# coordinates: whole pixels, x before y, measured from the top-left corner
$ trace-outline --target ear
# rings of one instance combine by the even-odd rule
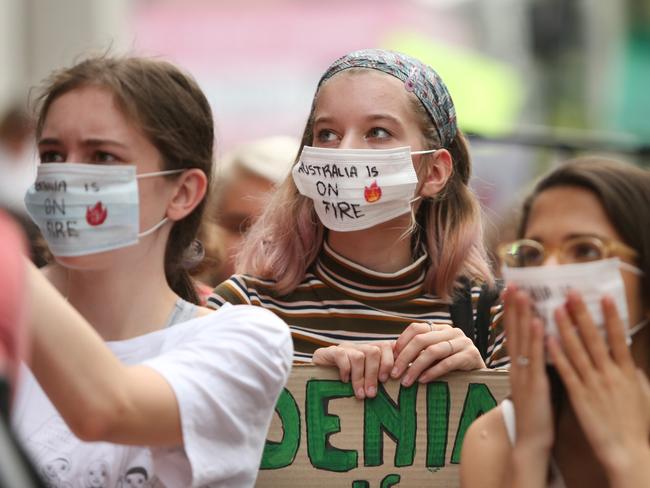
[[[426,170],[420,192],[420,196],[427,198],[431,198],[438,194],[445,186],[452,174],[453,170],[453,163],[451,155],[447,149],[440,149],[429,156],[428,160],[423,160],[422,163],[427,165]]]
[[[197,168],[193,168],[183,172],[175,183],[175,189],[171,200],[168,205],[166,215],[170,220],[175,221],[181,220],[192,212],[203,199],[205,197],[207,189],[207,177],[203,171]]]

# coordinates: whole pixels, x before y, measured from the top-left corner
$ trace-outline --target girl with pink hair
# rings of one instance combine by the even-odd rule
[[[291,174],[272,197],[260,219],[252,227],[238,257],[238,273],[217,287],[207,303],[215,309],[228,302],[258,305],[275,312],[290,325],[294,341],[294,361],[337,366],[343,381],[352,381],[357,398],[376,396],[377,382],[399,377],[405,386],[417,381],[426,382],[453,370],[468,370],[508,363],[501,345],[497,292],[483,245],[480,204],[468,185],[471,166],[466,140],[457,127],[455,111],[449,92],[435,71],[414,58],[395,52],[373,49],[353,52],[334,62],[321,78],[302,139],[301,150]]]

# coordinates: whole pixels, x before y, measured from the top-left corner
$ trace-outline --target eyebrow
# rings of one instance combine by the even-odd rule
[[[563,236],[562,239],[563,241],[580,237],[592,237],[600,239],[611,239],[611,238],[592,232],[586,232],[584,233],[573,233]],[[543,242],[543,239],[540,238],[540,236],[532,236],[525,238],[528,239],[535,240],[539,242]]]
[[[91,147],[104,146],[114,146],[126,149],[127,147],[126,145],[115,140],[105,139],[92,138],[82,141],[82,145]],[[38,146],[45,145],[58,145],[62,144],[60,140],[55,138],[44,138],[38,141]]]
[[[372,114],[364,118],[369,121],[387,120],[397,125],[402,126],[401,121],[396,117],[392,115],[383,113],[377,114]],[[314,119],[314,125],[321,123],[333,123],[336,119],[330,116],[325,115],[323,116],[319,116]]]

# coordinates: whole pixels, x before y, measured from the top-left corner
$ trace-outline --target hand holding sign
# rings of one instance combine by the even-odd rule
[[[402,384],[407,387],[417,380],[423,383],[431,381],[451,371],[468,371],[486,367],[478,350],[471,339],[465,336],[461,329],[445,324],[412,323],[402,333],[395,344],[395,366],[390,374],[394,378],[402,377]]]
[[[568,294],[567,306],[556,310],[555,318],[562,342],[562,347],[556,337],[550,337],[548,341],[549,352],[567,390],[571,403],[582,428],[596,456],[605,468],[612,485],[621,486],[624,480],[648,480],[650,476],[650,385],[645,374],[636,368],[626,341],[625,328],[613,300],[609,297],[601,300],[608,345],[598,331],[581,296],[574,291]]]
[[[318,349],[313,355],[313,364],[321,366],[334,366],[338,367],[341,381],[345,382],[352,381],[353,390],[356,398],[361,400],[367,397],[374,398],[377,392],[378,380],[384,382],[388,380],[390,372],[393,367],[393,355],[394,341],[383,341],[370,344],[343,343],[339,345]]]

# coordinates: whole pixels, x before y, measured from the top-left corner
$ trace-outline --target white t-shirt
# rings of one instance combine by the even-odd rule
[[[154,448],[126,446],[102,442],[85,443],[72,434],[29,370],[24,367],[13,411],[12,423],[49,487],[63,488],[202,487],[248,487],[254,485],[267,432],[278,396],[288,377],[291,367],[292,345],[288,327],[274,314],[258,307],[237,305],[224,308],[205,316],[129,340],[106,343],[125,364],[143,364],[155,370],[169,382],[179,403],[184,444],[175,448]]]

